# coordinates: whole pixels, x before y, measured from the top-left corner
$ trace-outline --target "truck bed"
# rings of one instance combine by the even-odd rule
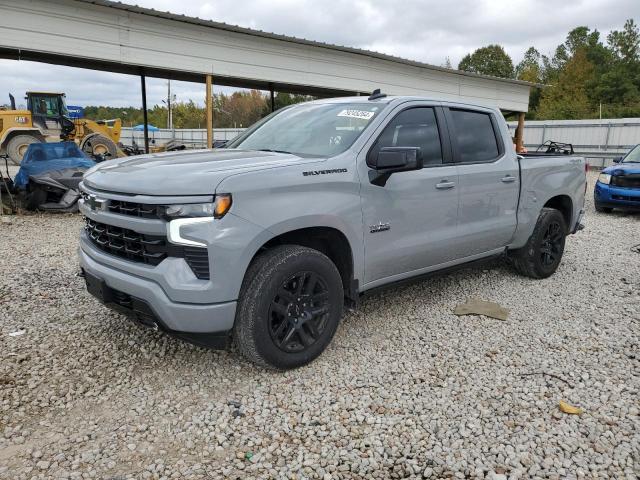
[[[514,241],[515,244],[524,243],[525,239],[529,238],[534,227],[541,207],[545,205],[549,199],[557,196],[557,192],[568,192],[563,200],[571,203],[572,216],[567,221],[569,231],[573,231],[584,203],[586,179],[585,158],[577,155],[555,154],[547,154],[539,152],[518,156],[521,183],[520,188],[520,197],[518,207],[518,227]]]

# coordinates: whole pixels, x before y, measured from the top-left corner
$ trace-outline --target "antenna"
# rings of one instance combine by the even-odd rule
[[[378,88],[377,90],[376,88],[368,98],[368,100],[375,100],[377,99],[386,97],[387,95],[383,93],[380,92],[382,91]]]

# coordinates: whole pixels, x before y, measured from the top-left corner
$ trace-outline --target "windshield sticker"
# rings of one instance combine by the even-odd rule
[[[347,109],[343,110],[336,115],[339,117],[343,117],[356,118],[366,120],[370,120],[375,114],[375,112],[369,111]]]

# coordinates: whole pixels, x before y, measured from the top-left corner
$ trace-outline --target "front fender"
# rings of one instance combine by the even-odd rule
[[[362,280],[364,269],[364,256],[362,218],[359,190],[360,186],[353,168],[344,168],[344,164],[334,165],[328,160],[322,168],[341,168],[340,173],[330,175],[304,176],[300,167],[272,169],[231,176],[223,180],[216,189],[216,193],[231,193],[233,197],[232,213],[270,232],[273,238],[288,232],[305,228],[320,227],[332,228],[342,233],[346,238],[351,248],[355,279]]]
[[[5,143],[11,137],[15,134],[16,135],[27,133],[30,134],[34,134],[35,136],[45,138],[41,131],[37,128],[13,127],[6,130],[0,138],[0,144],[4,149]]]

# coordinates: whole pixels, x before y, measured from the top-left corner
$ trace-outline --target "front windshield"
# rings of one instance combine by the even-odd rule
[[[640,145],[637,145],[636,147],[629,152],[623,160],[623,163],[640,163]]]
[[[59,104],[58,100],[59,96],[43,95],[34,95],[31,99],[32,105],[32,109],[33,113],[37,115],[41,115],[49,117],[58,117],[60,114]]]
[[[333,156],[343,152],[349,148],[384,105],[368,103],[338,103],[324,104],[302,104],[282,110],[229,144],[226,148],[236,148],[282,152],[295,154],[301,156],[320,157]]]

